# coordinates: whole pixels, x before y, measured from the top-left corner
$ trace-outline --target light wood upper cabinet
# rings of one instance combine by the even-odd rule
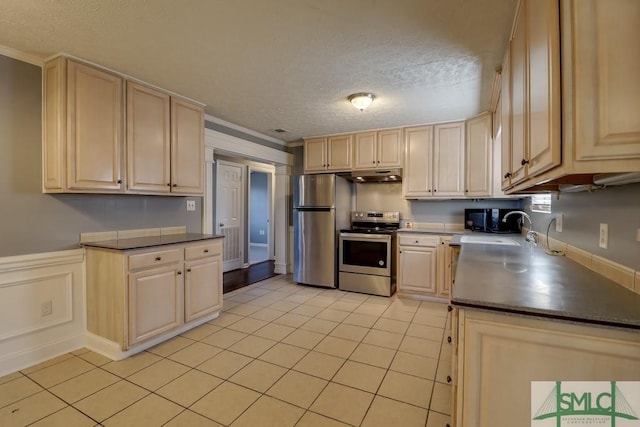
[[[351,157],[353,135],[339,135],[329,137],[313,138],[305,140],[304,145],[304,165],[305,173],[326,172],[330,171],[334,172],[347,171],[351,170]]]
[[[201,195],[204,191],[204,111],[202,107],[182,99],[171,97],[171,191],[175,193]]]
[[[47,62],[43,67],[43,191],[50,193],[133,193],[195,195],[203,195],[204,157],[204,111],[201,105],[171,96],[164,92],[133,81],[127,81],[125,102],[125,78],[118,73],[62,56]]]
[[[351,163],[352,145],[353,135],[341,135],[339,136],[327,137],[327,150],[328,148],[327,157],[328,161],[327,166],[327,171],[347,171],[351,169]]]
[[[640,115],[638,106],[640,102],[640,56],[637,43],[640,39],[640,2],[631,0],[573,0],[562,3],[571,13],[569,18],[571,48],[573,63],[569,73],[564,76],[573,95],[575,155],[577,161],[640,159]],[[636,163],[620,163],[613,167],[629,170],[637,170]]]
[[[120,192],[123,187],[122,165],[123,117],[124,108],[122,99],[123,87],[123,79],[116,75],[66,58],[57,58],[45,64],[43,73],[44,87],[43,191],[48,192]]]
[[[501,112],[501,129],[500,133],[501,147],[501,189],[505,190],[511,186],[511,120],[511,87],[510,64],[510,47],[508,45],[502,67],[500,103]]]
[[[418,198],[427,197],[432,195],[432,175],[431,164],[433,160],[433,126],[422,126],[405,129],[404,135],[405,143],[405,167],[403,181],[402,185],[403,189],[403,196],[406,198]]]
[[[383,168],[398,168],[402,167],[402,129],[389,129],[391,130],[364,132],[355,134],[354,143],[354,170],[361,170]]]
[[[169,193],[171,189],[171,176],[170,172],[171,154],[170,96],[164,93],[133,82],[127,82],[127,191],[149,191],[161,193]]]
[[[561,160],[560,121],[560,63],[559,30],[559,5],[558,0],[525,0],[526,5],[527,60],[528,71],[527,76],[527,149],[525,156],[528,176],[535,176],[560,164]]]
[[[304,167],[305,173],[316,172],[322,172],[326,170],[327,158],[327,138],[312,138],[304,141]]]
[[[513,184],[523,181],[526,177],[525,158],[527,139],[527,77],[526,16],[527,1],[521,1],[516,17],[513,36],[510,46],[511,114],[511,161],[510,166],[511,180]]]
[[[470,197],[492,196],[492,183],[493,179],[492,166],[492,140],[491,136],[492,130],[492,117],[490,113],[486,113],[471,119],[466,122],[466,135],[465,142],[466,150],[465,154],[466,158],[465,179],[465,196]]]
[[[438,197],[464,196],[464,154],[465,150],[464,127],[464,122],[454,122],[434,125],[434,141],[433,145],[434,149],[432,169],[433,167],[433,196]]]

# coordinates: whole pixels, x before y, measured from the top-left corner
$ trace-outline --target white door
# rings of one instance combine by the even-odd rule
[[[223,272],[241,268],[243,264],[244,243],[243,230],[244,178],[245,166],[239,164],[218,160],[216,178],[216,221],[215,225],[216,233],[225,236],[223,246]]]

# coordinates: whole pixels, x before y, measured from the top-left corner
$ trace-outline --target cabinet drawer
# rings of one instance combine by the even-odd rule
[[[129,270],[133,270],[143,268],[160,265],[179,262],[181,261],[182,249],[173,249],[169,250],[166,250],[143,253],[129,256],[128,266]]]
[[[400,246],[413,246],[436,247],[438,244],[439,236],[409,235],[399,236],[398,242]]]
[[[217,239],[212,241],[208,241],[207,243],[190,246],[185,248],[185,260],[191,260],[211,256],[219,255],[222,251],[222,239]]]

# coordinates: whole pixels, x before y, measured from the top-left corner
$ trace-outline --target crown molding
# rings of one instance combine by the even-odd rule
[[[29,63],[36,66],[42,67],[44,63],[44,59],[36,55],[31,54],[27,53],[21,51],[4,45],[0,45],[0,54],[14,59]]]
[[[218,118],[205,113],[205,121],[209,121],[244,133],[261,139],[281,145],[286,147],[287,143],[285,141],[269,136],[235,124]]]

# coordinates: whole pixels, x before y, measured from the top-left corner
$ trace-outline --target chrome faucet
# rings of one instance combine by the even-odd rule
[[[533,229],[532,221],[529,215],[525,212],[516,210],[517,211],[511,211],[504,215],[502,222],[506,223],[508,217],[513,214],[520,214],[524,218],[528,220],[530,224],[529,230],[527,233],[525,240],[531,243],[536,247],[538,243],[538,235]]]

